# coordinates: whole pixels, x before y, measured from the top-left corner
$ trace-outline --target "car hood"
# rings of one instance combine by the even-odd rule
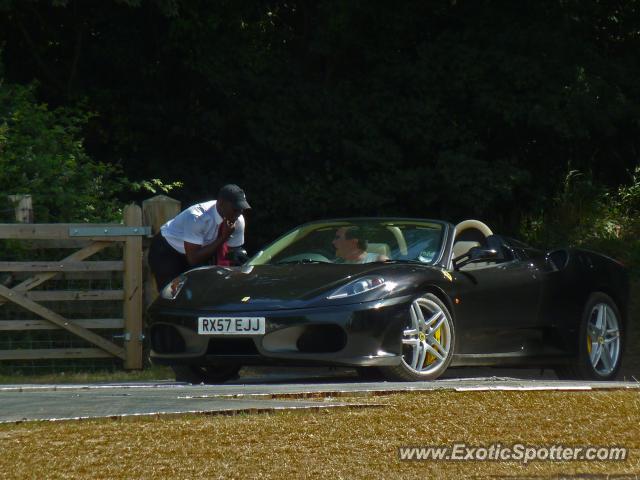
[[[386,277],[401,266],[372,263],[361,265],[310,264],[278,265],[266,265],[250,267],[206,267],[193,270],[187,273],[187,280],[177,299],[171,303],[174,307],[190,309],[241,311],[253,311],[269,309],[298,308],[327,305],[326,297],[336,289],[350,281],[368,274],[378,274]],[[348,303],[356,303],[367,300],[367,295],[358,295],[357,298],[331,301],[331,304]]]

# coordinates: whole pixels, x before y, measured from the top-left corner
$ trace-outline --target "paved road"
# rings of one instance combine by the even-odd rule
[[[362,382],[351,371],[288,369],[271,369],[266,372],[252,371],[225,385],[192,385],[165,381],[134,383],[78,385],[0,385],[0,423],[34,420],[53,420],[198,412],[203,413],[223,413],[256,412],[282,409],[359,408],[353,405],[340,402],[340,397],[352,393],[364,394],[376,392],[429,391],[443,389],[460,391],[481,390],[552,390],[580,391],[599,389],[637,389],[640,393],[640,382],[573,382],[559,381],[549,372],[510,370],[453,369],[447,378],[429,382]]]

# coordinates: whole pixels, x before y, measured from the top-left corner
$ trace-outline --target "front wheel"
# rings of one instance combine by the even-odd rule
[[[175,373],[176,381],[185,382],[195,384],[210,384],[223,383],[228,380],[236,378],[241,367],[237,365],[197,366],[199,365],[175,365],[171,367]]]
[[[556,369],[557,376],[562,379],[605,380],[610,380],[615,377],[621,365],[623,345],[622,338],[623,334],[622,325],[622,319],[618,308],[614,301],[606,294],[598,292],[590,296],[585,306],[580,326],[578,352],[571,364],[562,366]]]
[[[455,331],[452,317],[447,308],[435,295],[428,293],[412,301],[407,314],[407,321],[401,337],[403,357],[399,365],[391,367],[381,367],[382,372],[389,380],[407,381],[434,380],[444,373],[452,359],[455,341]]]

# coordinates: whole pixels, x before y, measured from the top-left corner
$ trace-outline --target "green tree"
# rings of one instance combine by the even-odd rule
[[[567,173],[562,188],[545,210],[537,214],[527,216],[522,223],[521,236],[534,245],[544,248],[575,246],[592,249],[609,255],[625,263],[636,276],[640,275],[640,167],[636,167],[628,182],[609,190],[593,180],[592,175],[573,170]]]
[[[636,0],[541,0],[533,2],[458,0],[387,2],[376,0],[235,0],[116,1],[110,2],[0,0],[0,41],[5,44],[8,79],[20,85],[39,80],[38,96],[54,107],[86,99],[87,110],[97,112],[84,127],[85,148],[95,160],[122,165],[129,178],[183,179],[188,187],[179,198],[185,203],[209,197],[228,180],[242,184],[255,205],[249,242],[255,247],[293,224],[320,216],[390,214],[443,217],[454,221],[474,215],[505,231],[515,232],[523,216],[550,206],[569,169],[591,172],[595,184],[614,191],[637,165],[640,148],[640,61],[640,11]]]
[[[82,141],[81,130],[90,116],[77,108],[64,108],[50,109],[46,104],[38,103],[35,98],[35,87],[8,84],[0,78],[0,182],[0,198],[5,199],[8,194],[31,194],[34,202],[34,214],[37,222],[72,221],[106,221],[120,219],[120,203],[116,197],[125,184],[118,167],[94,161],[86,154]]]

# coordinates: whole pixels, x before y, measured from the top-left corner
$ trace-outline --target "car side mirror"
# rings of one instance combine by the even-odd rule
[[[453,265],[455,270],[458,270],[462,267],[470,263],[473,263],[485,261],[494,261],[498,256],[497,250],[488,248],[478,247],[472,247],[469,251],[462,255],[453,259]]]
[[[244,248],[238,247],[236,248],[232,248],[227,255],[227,257],[231,262],[232,264],[237,266],[245,263],[249,258],[247,251]]]

